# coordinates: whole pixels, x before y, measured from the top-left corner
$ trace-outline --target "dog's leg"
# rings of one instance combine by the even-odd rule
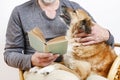
[[[40,67],[34,67],[30,69],[29,72],[32,73],[38,73],[38,70],[40,70]]]
[[[80,76],[73,70],[65,66],[66,65],[59,64],[55,63],[57,64],[54,64],[55,68],[59,70],[63,70],[71,73],[75,75],[80,79]]]
[[[91,75],[85,80],[108,80],[108,79],[102,76],[98,75]]]
[[[75,60],[73,64],[71,65],[75,67],[73,68],[75,71],[76,72],[79,74],[82,80],[87,79],[85,78],[89,75],[91,71],[91,67],[90,63],[83,61],[81,61]]]
[[[32,73],[40,74],[47,75],[51,72],[55,70],[56,69],[54,65],[50,65],[43,68],[37,67],[35,67],[31,68],[29,72]]]
[[[38,74],[41,74],[48,75],[48,74],[56,69],[54,65],[51,65],[47,66],[39,70],[38,69]]]
[[[86,78],[90,73],[91,69],[91,65],[87,62],[83,61],[80,61],[73,59],[73,57],[68,54],[65,54],[64,57],[64,61],[65,65],[69,67],[69,68],[73,70],[79,75],[82,80]]]

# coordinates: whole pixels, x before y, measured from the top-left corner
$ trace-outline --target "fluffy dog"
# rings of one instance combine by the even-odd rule
[[[106,77],[111,66],[113,62],[116,57],[117,56],[112,48],[104,42],[99,43],[91,45],[85,46],[81,45],[81,43],[77,43],[76,41],[72,41],[73,38],[75,38],[74,34],[78,33],[78,32],[80,29],[85,31],[85,33],[91,33],[91,27],[93,27],[93,25],[91,17],[84,11],[80,9],[74,10],[70,8],[64,7],[63,8],[63,14],[61,16],[68,26],[69,28],[67,32],[66,38],[68,39],[68,48],[67,52],[64,56],[64,61],[65,65],[69,67],[71,69],[78,73],[82,80],[85,80],[88,76],[92,74],[96,74],[101,76]]]

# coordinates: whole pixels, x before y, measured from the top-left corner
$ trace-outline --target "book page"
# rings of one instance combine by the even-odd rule
[[[31,47],[35,49],[36,51],[43,52],[45,51],[45,43],[43,41],[42,42],[40,38],[32,33],[29,33],[28,31],[28,35]]]
[[[47,42],[46,41],[42,32],[38,27],[35,27],[32,31],[32,33],[39,37],[43,42]]]
[[[61,54],[61,55],[66,53],[67,49],[68,42],[65,38],[65,36],[59,36],[61,37],[57,37],[52,39],[47,42],[47,49],[48,51],[54,53],[52,54],[57,54],[55,53],[60,54]]]
[[[60,36],[55,38],[54,38],[48,41],[47,44],[51,44],[60,42],[67,41],[65,38],[65,36]]]
[[[47,44],[47,49],[48,51],[54,53],[52,54],[57,54],[55,53],[60,54],[61,54],[61,55],[66,53],[67,51],[68,41],[66,40],[67,41],[62,41],[49,44]]]

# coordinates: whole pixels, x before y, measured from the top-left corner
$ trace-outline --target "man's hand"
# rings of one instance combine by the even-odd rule
[[[38,66],[43,67],[48,65],[55,61],[58,56],[59,58],[59,54],[46,53],[42,53],[36,52],[32,55],[31,60],[33,66]]]
[[[92,26],[92,30],[91,34],[86,34],[85,32],[81,31],[78,33],[76,35],[75,41],[82,43],[82,45],[88,45],[98,43],[103,41],[107,41],[109,38],[109,31],[106,29],[95,23],[94,24],[93,28]]]

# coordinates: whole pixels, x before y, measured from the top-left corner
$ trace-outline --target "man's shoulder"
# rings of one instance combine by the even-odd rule
[[[72,8],[75,9],[81,8],[80,5],[81,4],[76,3],[78,2],[67,0],[61,0],[63,4],[64,5]]]
[[[25,10],[31,8],[31,5],[32,7],[35,3],[35,0],[32,0],[28,1],[19,5],[15,7],[15,9],[20,10]]]

